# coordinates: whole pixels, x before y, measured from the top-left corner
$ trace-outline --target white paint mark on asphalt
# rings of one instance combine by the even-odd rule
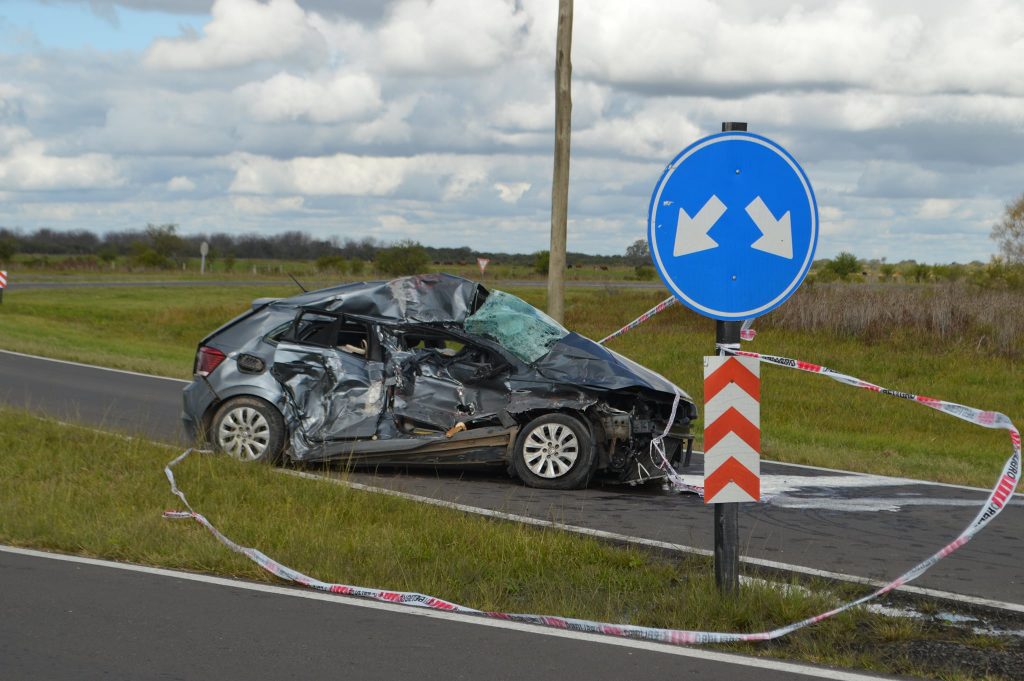
[[[984,493],[977,499],[955,499],[926,496],[927,489],[934,484],[908,479],[859,474],[855,475],[814,476],[762,475],[761,482],[762,502],[778,507],[796,509],[814,509],[847,512],[896,512],[907,506],[976,507],[984,501]],[[845,490],[886,488],[884,487],[908,487],[912,490],[888,497],[857,497],[844,495]],[[694,475],[682,475],[684,483],[698,487],[703,485],[703,477]],[[1024,501],[1016,500],[1010,503],[1015,506],[1024,506]]]
[[[301,598],[396,613],[525,632],[541,635],[642,650],[781,672],[837,681],[863,681],[886,678],[839,670],[818,668],[764,658],[753,658],[695,648],[689,648],[629,639],[625,639],[483,618],[361,599],[289,587],[283,587],[152,567],[24,549],[0,545],[0,552],[122,570],[296,598]]]

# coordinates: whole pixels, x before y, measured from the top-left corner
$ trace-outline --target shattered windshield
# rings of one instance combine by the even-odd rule
[[[532,363],[549,352],[554,344],[569,334],[567,330],[545,314],[517,297],[501,291],[492,291],[482,306],[465,320],[464,328],[470,333],[486,337],[496,341],[526,363]]]

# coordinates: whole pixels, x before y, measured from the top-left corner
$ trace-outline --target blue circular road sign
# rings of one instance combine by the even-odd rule
[[[700,314],[716,319],[730,321],[757,317],[779,306],[798,288],[812,264],[818,236],[818,215],[815,197],[807,175],[787,151],[766,137],[744,132],[727,132],[700,139],[682,151],[666,169],[653,192],[648,215],[648,240],[652,259],[663,281],[681,302]]]

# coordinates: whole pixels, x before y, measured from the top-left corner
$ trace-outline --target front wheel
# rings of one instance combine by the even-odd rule
[[[219,450],[243,462],[262,462],[275,463],[280,460],[284,443],[284,424],[283,417],[277,409],[262,399],[244,396],[227,400],[216,412],[212,420],[209,433],[209,441]]]
[[[520,431],[515,444],[513,456],[513,467],[518,477],[528,486],[549,489],[578,489],[587,486],[592,475],[594,463],[594,450],[589,430],[580,420],[565,414],[553,413],[540,416],[530,421]]]

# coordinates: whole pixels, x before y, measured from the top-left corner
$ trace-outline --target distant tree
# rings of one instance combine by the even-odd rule
[[[638,266],[647,265],[650,261],[649,245],[646,239],[638,239],[628,246],[625,253],[626,258],[629,263]]]
[[[825,268],[831,271],[841,280],[848,280],[851,275],[861,271],[859,260],[854,254],[844,251],[828,262]]]
[[[403,240],[388,248],[382,250],[377,253],[376,262],[377,267],[381,272],[393,276],[400,276],[416,274],[425,271],[430,259],[425,248],[417,242],[409,240]]]
[[[1024,263],[1024,193],[1014,201],[1006,205],[1002,220],[993,227],[990,237],[997,241],[1000,251],[1008,263]]]
[[[550,258],[550,252],[545,250],[537,252],[534,257],[534,270],[538,273],[544,275],[548,274]]]
[[[159,256],[167,260],[171,260],[185,254],[186,242],[177,233],[177,224],[165,224],[161,225],[147,224],[146,234],[150,249]]]
[[[16,243],[13,238],[6,237],[4,238],[0,238],[0,263],[7,263],[11,261],[17,250]]]
[[[117,249],[111,245],[105,245],[99,249],[97,254],[100,260],[106,264],[113,266],[113,263],[117,260],[118,254]]]

